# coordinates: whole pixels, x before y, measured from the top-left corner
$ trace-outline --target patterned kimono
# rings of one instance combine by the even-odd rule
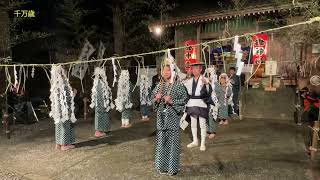
[[[212,97],[213,102],[214,100],[214,105],[211,105],[210,111],[209,112],[209,116],[207,126],[207,130],[209,134],[216,133],[217,127],[217,115],[215,118],[213,114],[218,114],[219,110],[219,99],[221,92],[220,87],[218,83],[219,82],[215,82],[212,88],[215,94],[216,98],[215,101]],[[214,109],[217,108],[218,110]],[[212,112],[215,111],[217,112]]]
[[[75,136],[74,127],[74,123],[71,122],[71,120],[68,120],[64,122],[61,121],[57,123],[55,123],[55,134],[56,144],[63,145],[70,145],[75,143]],[[66,94],[68,107],[70,107],[72,99],[71,96],[69,89],[66,84],[69,82],[64,82],[65,86],[64,89]],[[60,107],[60,113],[62,113],[62,109]],[[70,110],[68,110],[68,113],[71,114]]]
[[[131,108],[125,108],[121,113],[121,119],[123,120],[125,119],[130,120],[131,116]],[[129,92],[129,102],[132,102],[132,96],[131,98],[132,94],[133,86],[131,82],[129,82],[130,89]]]
[[[236,75],[234,75],[230,77],[230,82],[232,85],[233,96],[232,100],[234,105],[234,111],[238,113],[239,113],[239,101],[238,97],[239,99],[240,87],[240,77]]]
[[[228,111],[230,98],[232,95],[232,87],[228,86],[229,85],[223,86],[222,87],[219,83],[220,92],[221,92],[219,96],[216,97],[218,97],[220,106],[219,107],[218,117],[221,119],[227,119],[229,115]]]
[[[186,103],[188,98],[187,93],[184,87],[180,82],[176,81],[171,86],[171,90],[169,95],[172,99],[173,103],[172,105],[165,105],[163,99],[158,103],[154,101],[156,94],[159,92],[161,85],[162,87],[161,93],[164,97],[168,92],[169,87],[166,87],[165,83],[159,83],[156,87],[153,92],[152,98],[154,110],[157,112],[157,121],[156,125],[157,131],[156,141],[155,164],[156,169],[161,172],[166,172],[170,174],[174,174],[178,172],[179,165],[180,147],[180,140],[179,133],[180,119]]]
[[[95,130],[103,132],[106,132],[110,130],[110,125],[111,127],[110,121],[109,112],[107,112],[105,107],[104,106],[104,99],[103,95],[102,84],[100,80],[98,81],[96,98],[97,104],[95,110]],[[107,89],[109,90],[109,94],[111,94],[111,89]]]

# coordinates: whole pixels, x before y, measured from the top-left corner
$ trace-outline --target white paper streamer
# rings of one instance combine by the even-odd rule
[[[111,89],[108,84],[107,79],[106,73],[104,68],[96,67],[94,73],[94,80],[93,85],[91,98],[91,102],[90,107],[92,108],[96,107],[98,103],[97,94],[97,87],[99,82],[100,82],[102,86],[103,99],[103,104],[106,111],[107,112],[109,112],[109,110],[114,108],[114,104],[112,102],[112,93]]]
[[[14,86],[16,90],[18,87],[18,74],[16,69],[16,65],[14,65]]]
[[[126,109],[130,109],[131,108],[133,104],[130,101],[130,80],[129,71],[127,70],[122,70],[119,79],[117,93],[117,98],[115,99],[116,111],[117,109],[120,113],[121,112]]]
[[[240,66],[239,64],[236,74],[238,76],[240,76],[243,68],[244,66],[244,62],[240,62]]]
[[[114,76],[113,83],[112,87],[114,87],[114,86],[117,81],[117,77],[116,79],[117,73],[117,66],[115,64],[115,60],[116,59],[112,58],[113,72]]]
[[[71,87],[68,80],[64,69],[59,65],[60,66],[52,66],[51,75],[51,87],[50,92],[51,92],[50,96],[51,104],[51,111],[49,115],[54,119],[55,124],[69,120],[71,120],[73,123],[77,121],[76,120],[74,112],[74,95]],[[69,96],[67,96],[67,91],[69,92]]]
[[[240,36],[236,35],[234,40],[234,44],[233,48],[234,46],[234,51],[236,51],[236,47],[239,42],[239,37]]]
[[[34,78],[35,72],[35,67],[33,66],[32,68],[31,77]]]

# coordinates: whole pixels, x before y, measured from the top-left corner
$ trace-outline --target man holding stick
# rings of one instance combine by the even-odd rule
[[[156,140],[155,165],[157,171],[161,174],[174,175],[178,173],[179,165],[180,148],[179,135],[179,126],[180,118],[182,113],[188,97],[185,89],[181,82],[177,81],[172,69],[173,67],[170,61],[165,61],[163,68],[162,74],[162,78],[158,84],[153,91],[153,107],[157,114],[156,127],[157,131]]]
[[[212,103],[211,96],[211,92],[212,90],[207,79],[201,74],[202,70],[203,63],[195,63],[191,65],[192,69],[193,77],[187,80],[184,84],[187,90],[189,96],[189,100],[186,106],[186,113],[190,116],[191,120],[191,129],[193,138],[193,142],[187,145],[188,149],[189,148],[197,147],[199,144],[197,134],[197,122],[199,121],[201,132],[201,139],[200,150],[205,152],[206,148],[205,145],[205,141],[207,133],[206,128],[206,120],[208,119],[209,111],[208,103]]]

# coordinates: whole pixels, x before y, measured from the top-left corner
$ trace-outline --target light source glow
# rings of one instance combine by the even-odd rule
[[[162,30],[161,27],[156,27],[155,30],[155,34],[157,35],[161,35],[162,34]]]

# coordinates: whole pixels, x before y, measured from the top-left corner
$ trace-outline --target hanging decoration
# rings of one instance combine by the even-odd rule
[[[190,71],[191,67],[189,66],[188,65],[188,64],[192,64],[196,62],[197,61],[196,58],[196,47],[195,45],[197,44],[196,41],[192,40],[188,40],[184,42],[184,46],[186,47],[184,51],[184,56],[185,70],[186,72]]]
[[[253,59],[253,64],[259,64],[259,62],[261,62],[266,61],[267,57],[267,46],[268,38],[267,34],[257,34],[252,37],[253,54],[252,61]]]
[[[116,97],[115,102],[116,110],[119,110],[117,111],[122,112],[123,110],[131,108],[133,104],[130,101],[130,97],[129,99],[130,93],[130,80],[129,71],[127,70],[121,70],[121,73],[119,79],[117,93],[117,99]]]
[[[235,52],[235,59],[237,60],[236,63],[236,67],[239,67],[242,59],[243,53],[242,54],[241,44],[239,42],[239,36],[235,36],[233,49]]]
[[[31,77],[34,78],[35,72],[35,67],[33,65],[31,73]]]
[[[114,108],[114,104],[112,102],[112,93],[111,89],[108,84],[107,79],[106,73],[104,68],[96,67],[94,73],[94,80],[92,89],[91,102],[90,107],[92,108],[97,107],[99,103],[101,103],[99,99],[97,99],[97,93],[98,91],[102,91],[103,96],[102,103],[105,111],[108,112],[109,112],[109,110]],[[98,85],[100,82],[101,86],[100,84],[101,89],[98,89]]]
[[[138,78],[137,79],[136,83],[133,88],[132,91],[133,92],[137,86],[139,86],[140,77],[139,79],[140,75],[140,63],[138,59],[136,59],[137,64],[138,62],[138,67],[136,69],[136,73]],[[142,57],[139,58],[143,59],[141,61],[143,65],[144,68],[144,58]]]
[[[51,111],[49,115],[54,119],[55,124],[69,120],[74,123],[76,120],[74,112],[74,95],[71,87],[68,80],[64,69],[59,65],[57,66],[52,66],[51,73],[51,87],[50,92],[51,92],[50,96],[51,104]]]
[[[115,64],[115,60],[116,59],[112,58],[113,72],[114,76],[113,81],[113,85],[112,86],[113,88],[116,82],[117,82],[117,77],[116,79],[117,75],[117,66]]]
[[[78,59],[80,61],[88,61],[90,57],[93,53],[95,50],[95,49],[91,43],[90,43],[86,38],[85,43],[82,49]],[[82,63],[84,64],[78,64],[73,67],[72,71],[72,75],[82,80],[84,76],[85,75],[88,68],[88,64],[86,63]]]
[[[150,99],[149,91],[151,87],[151,84],[148,77],[148,72],[144,69],[145,70],[141,72],[140,79],[140,101],[141,105],[151,105],[152,103]]]
[[[14,87],[13,91],[17,91],[15,92],[18,93],[17,89],[18,91],[18,83],[19,85],[18,78],[18,73],[16,69],[16,65],[14,65]]]

